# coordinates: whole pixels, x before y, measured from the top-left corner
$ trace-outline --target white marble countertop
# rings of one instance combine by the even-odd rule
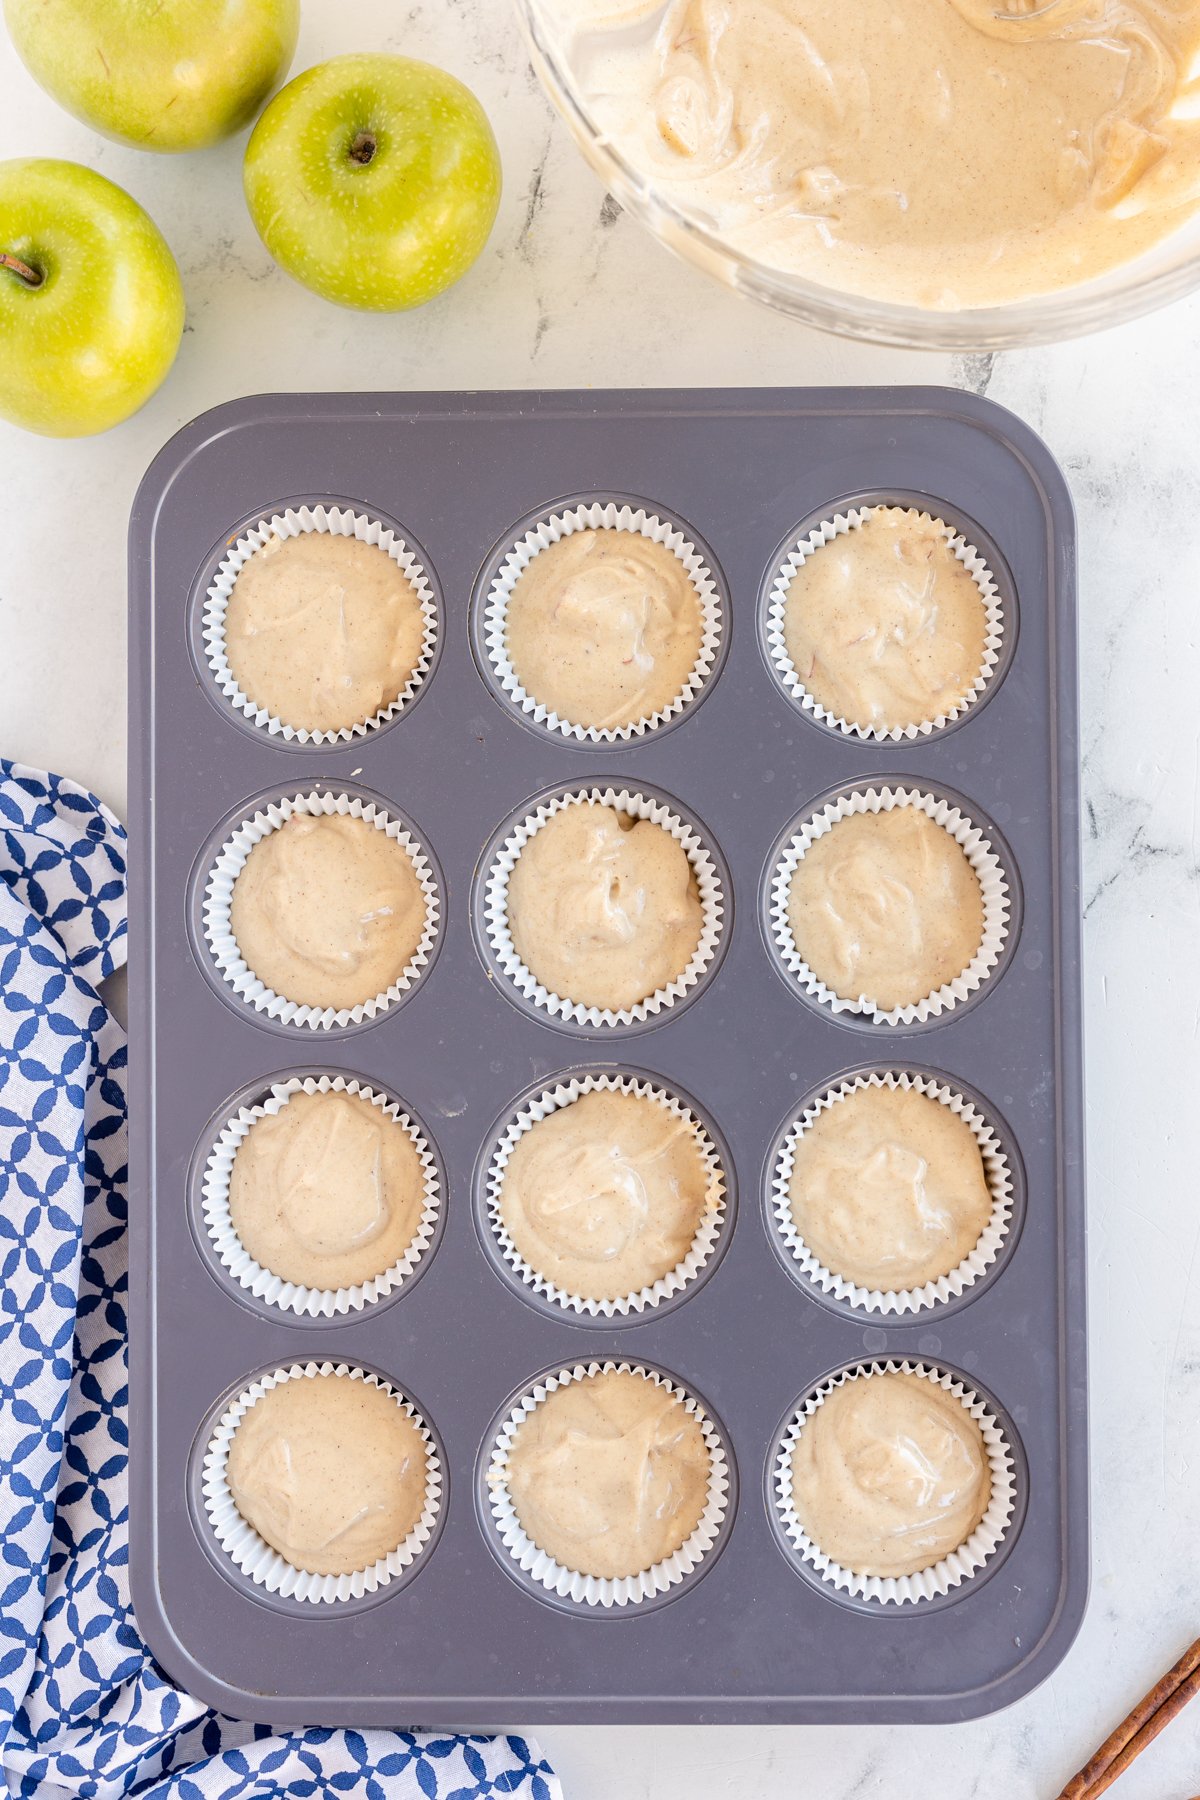
[[[1187,1122],[1200,1084],[1200,298],[1127,328],[1062,348],[964,361],[866,348],[815,335],[735,300],[666,254],[606,200],[535,84],[504,0],[308,1],[297,69],[347,49],[391,48],[447,64],[476,88],[498,127],[507,189],[492,245],[474,272],[443,301],[414,316],[364,317],[330,308],[280,276],[253,234],[240,196],[240,143],[195,159],[152,158],[99,141],[35,90],[0,33],[0,157],[45,153],[87,161],[130,189],[162,225],[183,267],[190,318],[176,372],[142,414],[104,439],[42,441],[0,424],[0,753],[75,776],[121,811],[125,796],[125,526],[134,488],[153,453],[187,418],[229,397],[270,389],[952,382],[988,392],[1039,429],[1065,466],[1078,506],[1082,553],[1087,1051],[1090,1178],[1094,1538],[1092,1603],[1076,1646],[1042,1689],[1002,1714],[968,1726],[905,1729],[549,1728],[540,1733],[572,1800],[773,1800],[884,1795],[900,1800],[1050,1800],[1099,1739],[1200,1630],[1200,1185]],[[1185,1800],[1200,1788],[1200,1704],[1167,1732],[1116,1790],[1123,1800]]]

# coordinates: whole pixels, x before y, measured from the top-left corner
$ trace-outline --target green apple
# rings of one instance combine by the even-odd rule
[[[53,436],[80,436],[103,431],[133,413],[157,389],[175,359],[184,324],[184,296],[178,269],[169,247],[150,217],[124,190],[80,164],[46,159],[22,159],[0,163],[0,415],[30,430]]]
[[[247,146],[243,181],[251,217],[269,252],[291,276],[329,300],[351,307],[386,311],[413,308],[433,298],[462,276],[480,254],[495,219],[501,189],[500,155],[486,115],[471,91],[446,71],[396,54],[367,54],[338,57],[294,78],[264,111]]]
[[[98,131],[137,147],[166,152],[193,150],[211,144],[248,125],[291,63],[298,37],[300,0],[4,0],[4,12],[16,49],[35,79],[67,110]]]

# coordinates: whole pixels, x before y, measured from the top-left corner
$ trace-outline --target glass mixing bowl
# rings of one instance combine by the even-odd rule
[[[943,311],[877,300],[820,284],[757,262],[664,197],[600,131],[547,26],[542,0],[515,0],[535,71],[590,165],[618,201],[668,247],[736,291],[806,323],[845,336],[903,347],[956,351],[998,350],[1069,339],[1138,317],[1200,287],[1200,216],[1140,257],[1090,281],[1046,295],[990,307]]]

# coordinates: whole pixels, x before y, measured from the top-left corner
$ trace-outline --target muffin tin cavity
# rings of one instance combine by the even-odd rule
[[[189,1484],[189,1504],[193,1523],[220,1572],[233,1585],[290,1612],[357,1609],[390,1595],[415,1575],[428,1559],[440,1533],[448,1500],[445,1455],[433,1426],[416,1402],[378,1370],[331,1360],[266,1368],[224,1398],[200,1427],[193,1447]],[[419,1512],[413,1525],[393,1550],[361,1569],[345,1574],[312,1574],[293,1565],[241,1515],[230,1491],[228,1472],[229,1453],[239,1428],[260,1399],[289,1383],[330,1377],[359,1382],[388,1396],[415,1430],[425,1456]]]
[[[964,1374],[923,1360],[889,1359],[850,1364],[825,1378],[795,1404],[777,1435],[765,1474],[777,1540],[795,1571],[843,1604],[869,1612],[914,1607],[926,1612],[959,1598],[992,1573],[1009,1552],[1020,1529],[1028,1497],[1028,1478],[1015,1427],[994,1401]],[[913,1574],[880,1576],[842,1567],[814,1541],[799,1517],[793,1495],[793,1456],[798,1440],[832,1394],[850,1384],[896,1374],[922,1379],[963,1406],[980,1433],[990,1488],[981,1520],[962,1544],[935,1563]]]
[[[1015,1701],[1051,1672],[1070,1643],[1087,1588],[1087,1498],[1073,527],[1065,485],[1044,448],[1009,415],[967,394],[821,391],[274,397],[238,402],[189,427],[160,454],[139,495],[131,531],[131,1213],[132,1595],[153,1654],[208,1705],[274,1725],[515,1729],[533,1723],[954,1723]],[[788,556],[818,528],[876,503],[917,508],[950,530],[992,580],[997,617],[987,678],[956,717],[887,741],[822,719],[782,680],[766,638],[770,594]],[[791,1534],[776,1483],[782,1445],[816,1397],[875,1363],[955,1383],[995,1426],[1002,1519],[940,1579],[884,1592],[824,1565]],[[317,742],[223,693],[207,655],[235,560],[278,519],[402,542],[433,596],[434,630],[418,680],[387,717]],[[691,677],[651,716],[605,727],[551,715],[496,667],[511,581],[584,531],[650,547],[629,559],[649,617],[681,619],[677,566],[704,620]],[[373,1478],[338,1480],[294,1531],[245,1466],[311,1426],[347,1445],[338,1478],[364,1454],[362,1418],[289,1398],[261,1414],[234,1461],[239,1514],[223,1463],[245,1409],[324,1370],[373,1384],[419,1417],[435,1475],[412,1540],[354,1571],[315,1545],[341,1533],[364,1564],[406,1509]],[[835,994],[788,936],[788,881],[807,868],[797,933],[844,988],[810,926],[832,833],[882,816],[922,821],[899,832],[868,826],[838,894],[865,935],[886,882],[914,898],[906,981],[963,958],[917,999]],[[849,1167],[884,1146],[864,1209],[823,1161],[791,1221],[787,1158],[862,1083],[918,1094],[937,1180],[925,1177],[909,1111],[881,1108],[867,1133],[825,1134]],[[578,1384],[606,1368],[679,1396],[689,1422],[677,1454],[667,1419]],[[597,1468],[549,1502],[529,1474],[566,1419]],[[580,551],[583,636],[612,661],[608,618],[589,635],[613,559]],[[631,1525],[622,1489],[631,1469],[672,1529]],[[665,629],[651,647],[665,686],[692,637]],[[377,1469],[400,1469],[408,1434],[388,1414]],[[523,1420],[540,1419],[511,1478],[505,1472]],[[531,582],[525,627],[557,601]],[[359,1489],[374,1523],[338,1524]],[[953,930],[916,898],[945,892]],[[880,996],[899,962],[872,961]]]
[[[716,558],[694,529],[662,506],[632,497],[579,496],[525,517],[501,539],[482,568],[471,599],[471,642],[481,674],[501,704],[535,732],[556,734],[578,748],[621,747],[649,734],[659,735],[689,718],[714,684],[727,654],[729,633],[729,595]],[[675,558],[695,597],[696,649],[673,692],[613,723],[600,718],[585,722],[556,710],[532,683],[525,687],[509,645],[510,605],[514,589],[543,552],[582,533],[611,535],[614,549],[623,536],[659,547]],[[564,635],[564,647],[574,641],[587,662],[603,656],[605,639],[598,631],[600,595],[579,594],[575,632]],[[646,633],[654,630],[653,612],[638,609],[622,621],[629,638],[628,652],[645,655]],[[612,589],[603,597],[611,608]]]
[[[733,1231],[736,1200],[732,1158],[712,1119],[687,1093],[644,1072],[615,1065],[609,1069],[568,1070],[549,1081],[538,1081],[506,1108],[487,1139],[475,1173],[474,1197],[480,1241],[497,1271],[521,1298],[552,1316],[588,1327],[627,1327],[685,1304],[713,1276]],[[707,1183],[704,1205],[694,1235],[679,1261],[651,1284],[619,1296],[585,1296],[566,1290],[523,1255],[506,1227],[502,1209],[503,1190],[513,1152],[543,1120],[564,1117],[577,1099],[598,1094],[630,1096],[662,1112],[664,1140],[684,1132],[693,1137]],[[620,1195],[633,1218],[640,1197],[626,1192]]]
[[[582,1034],[627,1035],[664,1022],[698,999],[718,974],[732,924],[732,884],[727,865],[713,837],[692,813],[670,795],[645,783],[633,787],[613,782],[583,787],[552,788],[533,796],[498,829],[480,860],[473,908],[477,943],[485,964],[512,1003],[557,1028]],[[524,962],[514,942],[509,909],[510,882],[521,857],[543,828],[570,808],[582,805],[603,807],[634,823],[651,823],[677,841],[687,858],[700,909],[697,945],[677,976],[640,999],[617,1007],[595,1005],[549,989]],[[590,882],[585,904],[604,905],[603,880],[598,873]]]
[[[440,651],[442,635],[442,604],[436,577],[424,551],[403,526],[374,509],[364,511],[352,503],[282,503],[255,514],[233,529],[209,557],[195,584],[190,603],[190,637],[192,653],[206,690],[230,722],[294,749],[320,750],[357,741],[396,723],[410,711],[429,683]],[[325,728],[283,722],[261,698],[245,692],[231,667],[226,632],[229,603],[239,575],[259,550],[274,541],[288,542],[309,534],[374,547],[387,556],[411,585],[420,613],[419,637],[411,668],[401,685],[371,715],[345,727]],[[286,644],[285,629],[273,635]]]
[[[758,599],[759,642],[767,666],[783,695],[808,721],[828,731],[884,747],[928,740],[960,725],[991,697],[1008,670],[1015,650],[1018,627],[1018,600],[1012,577],[999,550],[982,527],[933,495],[884,491],[854,495],[804,518],[781,544],[767,570]],[[982,613],[980,654],[957,699],[943,708],[933,707],[927,715],[889,726],[844,717],[836,707],[826,706],[806,684],[806,671],[796,666],[788,643],[788,595],[799,570],[813,565],[829,545],[842,547],[883,511],[903,514],[933,529],[950,554],[975,583]],[[878,659],[911,659],[916,647],[938,629],[936,617],[920,616],[920,606],[929,596],[914,592],[908,604],[882,620],[862,619]],[[890,624],[895,640],[879,626]]]
[[[199,862],[193,882],[192,913],[193,945],[205,973],[230,1005],[249,1008],[258,1018],[288,1030],[328,1032],[371,1024],[407,999],[427,979],[439,949],[444,908],[442,881],[434,857],[420,831],[398,808],[356,788],[320,784],[263,796],[232,815],[215,831]],[[235,888],[255,849],[295,819],[350,820],[382,833],[405,852],[418,886],[424,911],[408,961],[387,986],[352,1005],[317,1005],[301,1002],[274,991],[247,962],[236,937],[231,917]]]
[[[764,869],[760,910],[767,942],[778,972],[798,998],[835,1016],[840,1022],[890,1030],[925,1030],[975,1003],[994,986],[1011,959],[1020,932],[1021,894],[1015,863],[997,829],[976,806],[951,790],[902,777],[888,783],[866,783],[823,796],[796,816],[779,838]],[[832,838],[843,822],[871,816],[903,816],[903,808],[922,816],[944,831],[963,854],[978,883],[983,912],[974,953],[967,955],[960,970],[918,999],[887,1005],[870,995],[836,991],[806,962],[789,916],[793,880],[812,847]],[[923,898],[919,886],[908,891],[897,881],[898,907],[890,920],[884,915],[873,922],[880,941],[896,938],[911,923],[902,908],[918,912]],[[873,923],[862,911],[861,896],[849,896],[857,911],[843,914],[846,930]]]
[[[536,1598],[584,1616],[634,1617],[679,1596],[707,1574],[727,1542],[737,1501],[737,1476],[725,1431],[707,1403],[684,1383],[660,1367],[637,1362],[607,1360],[549,1369],[508,1400],[489,1428],[477,1470],[477,1506],[492,1550],[507,1573]],[[697,1523],[677,1550],[634,1575],[604,1578],[565,1566],[532,1540],[521,1521],[509,1484],[510,1459],[521,1428],[556,1392],[610,1373],[634,1377],[675,1400],[698,1429],[708,1454],[706,1490]]]
[[[365,1079],[316,1068],[250,1084],[226,1102],[199,1143],[189,1172],[188,1205],[196,1243],[215,1277],[234,1297],[269,1318],[287,1317],[299,1323],[324,1324],[392,1304],[409,1292],[429,1264],[444,1229],[446,1183],[440,1156],[426,1127],[400,1099]],[[420,1169],[423,1196],[411,1240],[394,1262],[371,1279],[333,1289],[297,1283],[261,1265],[240,1239],[230,1212],[230,1180],[237,1154],[258,1120],[279,1114],[296,1094],[316,1095],[340,1094],[358,1098],[406,1133]]]
[[[690,525],[650,500],[582,495],[521,519],[492,551],[471,594],[471,644],[480,672],[499,700],[536,733],[557,734],[581,750],[617,746],[672,729],[694,713],[720,673],[729,645],[729,593],[714,554]],[[569,706],[557,711],[545,696],[526,687],[509,643],[512,592],[542,553],[581,534],[612,536],[614,548],[623,536],[659,547],[674,557],[694,597],[695,651],[671,693],[655,696],[655,705],[631,709],[631,715],[611,723],[599,718],[586,723],[569,715]],[[586,592],[580,592],[575,630],[563,635],[563,646],[575,642],[586,662],[603,660],[606,639],[597,630],[597,609]],[[624,622],[630,656],[646,655],[646,634],[653,634],[653,610],[634,608]]]
[[[1010,1130],[987,1099],[934,1070],[902,1066],[858,1069],[817,1087],[792,1109],[778,1132],[764,1168],[763,1197],[767,1229],[787,1271],[806,1293],[846,1315],[877,1315],[896,1324],[922,1324],[978,1297],[983,1286],[995,1280],[1016,1248],[1025,1214],[1026,1190],[1022,1160]],[[826,1265],[801,1235],[793,1216],[791,1189],[797,1147],[818,1120],[826,1119],[840,1104],[867,1090],[914,1093],[925,1097],[968,1127],[978,1147],[992,1210],[976,1242],[955,1268],[917,1286],[869,1287]],[[928,1172],[914,1153],[910,1169],[897,1172],[888,1158],[887,1179],[924,1183]]]

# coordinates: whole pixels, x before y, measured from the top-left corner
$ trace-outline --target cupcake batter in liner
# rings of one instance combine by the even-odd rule
[[[701,1121],[682,1100],[666,1089],[631,1076],[608,1074],[559,1081],[525,1104],[503,1132],[490,1155],[487,1179],[487,1220],[508,1266],[536,1293],[564,1309],[592,1317],[612,1318],[645,1313],[682,1291],[703,1271],[719,1242],[726,1223],[726,1179],[719,1152]],[[506,1229],[500,1211],[506,1168],[516,1144],[538,1122],[560,1111],[582,1096],[596,1092],[629,1094],[650,1099],[693,1128],[709,1174],[707,1205],[687,1254],[670,1272],[634,1293],[614,1299],[598,1299],[565,1292],[524,1258]]]
[[[398,1002],[427,972],[440,928],[440,895],[432,866],[416,837],[373,802],[345,793],[327,793],[315,790],[295,797],[282,796],[265,804],[231,834],[220,850],[205,881],[202,913],[205,942],[223,982],[245,1003],[275,1020],[312,1030],[327,1030],[378,1018]],[[352,1007],[316,1007],[289,1000],[266,985],[246,963],[231,929],[230,912],[234,886],[254,847],[295,814],[345,816],[360,819],[389,836],[407,852],[425,901],[425,926],[407,967],[387,989]]]
[[[850,1597],[891,1605],[908,1605],[944,1596],[978,1573],[997,1552],[1010,1528],[1016,1506],[1015,1460],[1001,1427],[981,1397],[954,1376],[926,1363],[891,1360],[866,1363],[843,1370],[826,1380],[800,1403],[774,1453],[771,1485],[777,1510],[788,1544],[801,1560],[835,1591]],[[979,1426],[988,1462],[991,1486],[989,1501],[978,1526],[957,1550],[917,1574],[898,1576],[867,1576],[842,1567],[812,1541],[798,1517],[792,1498],[792,1457],[795,1446],[808,1421],[834,1390],[852,1381],[882,1374],[905,1374],[930,1381],[958,1400]]]
[[[636,790],[592,787],[558,794],[535,803],[523,820],[511,829],[494,856],[484,882],[484,923],[487,941],[500,971],[520,994],[542,1011],[559,1020],[598,1029],[643,1024],[667,1010],[692,991],[713,965],[724,929],[727,903],[718,866],[698,830],[664,803]],[[688,856],[699,893],[702,915],[701,937],[687,966],[678,977],[635,1004],[617,1009],[588,1006],[547,990],[522,960],[513,942],[508,921],[508,884],[521,852],[547,821],[565,808],[588,801],[659,825],[679,842]]]
[[[548,515],[527,530],[506,554],[483,599],[483,638],[492,671],[502,693],[532,721],[581,744],[624,743],[648,733],[678,717],[698,695],[712,675],[725,625],[722,596],[702,554],[676,524],[638,506],[612,501],[580,506]],[[686,570],[700,603],[702,635],[696,659],[683,687],[670,703],[632,723],[616,726],[584,726],[563,717],[526,690],[510,661],[505,636],[510,598],[519,578],[542,551],[579,531],[602,530],[635,533],[669,549]]]
[[[796,1269],[826,1293],[864,1311],[888,1315],[913,1314],[961,1296],[993,1264],[1004,1246],[1013,1217],[1013,1181],[1008,1159],[997,1135],[974,1104],[950,1085],[927,1076],[891,1071],[857,1075],[837,1084],[809,1103],[788,1131],[775,1157],[770,1190],[771,1212],[781,1240],[795,1260]],[[834,1108],[848,1096],[869,1087],[918,1092],[942,1104],[969,1126],[979,1148],[992,1205],[992,1214],[971,1252],[954,1270],[919,1287],[890,1290],[869,1289],[827,1268],[804,1241],[793,1219],[790,1186],[797,1144],[820,1114]]]
[[[659,1371],[632,1362],[579,1363],[542,1378],[507,1415],[489,1451],[486,1478],[489,1511],[500,1541],[517,1566],[548,1591],[589,1608],[633,1608],[673,1588],[700,1569],[719,1537],[730,1499],[730,1471],[721,1435],[697,1398]],[[680,1401],[699,1426],[710,1456],[707,1495],[701,1518],[685,1543],[672,1555],[633,1576],[615,1578],[587,1575],[564,1567],[530,1540],[518,1518],[507,1484],[508,1459],[518,1427],[558,1388],[586,1377],[613,1372],[638,1376],[655,1384]]]
[[[287,742],[315,746],[350,743],[398,717],[418,692],[430,669],[438,640],[438,608],[434,590],[421,562],[401,536],[375,518],[340,507],[319,505],[286,510],[260,522],[237,540],[220,564],[207,591],[202,616],[202,636],[207,663],[221,693],[248,721]],[[383,550],[408,578],[417,595],[423,622],[422,644],[417,660],[400,692],[370,718],[340,729],[304,728],[287,725],[243,691],[228,662],[225,632],[226,613],[237,577],[253,555],[274,538],[287,540],[308,531],[355,539]]]
[[[242,1107],[224,1126],[207,1159],[203,1181],[203,1217],[212,1248],[231,1275],[256,1299],[299,1317],[328,1318],[361,1311],[402,1287],[428,1252],[438,1221],[441,1204],[441,1179],[436,1159],[423,1133],[400,1105],[353,1078],[326,1075],[292,1078],[272,1084],[269,1097],[260,1104]],[[311,1094],[343,1093],[360,1098],[379,1108],[385,1118],[396,1121],[410,1137],[424,1173],[424,1202],[414,1235],[403,1255],[387,1269],[369,1281],[337,1289],[321,1289],[288,1281],[260,1265],[241,1243],[230,1215],[230,1181],[235,1157],[257,1119],[279,1113],[294,1093]]]
[[[766,643],[774,672],[786,692],[813,718],[849,737],[893,744],[925,737],[958,720],[975,705],[995,675],[1001,656],[1005,629],[1004,612],[996,581],[982,553],[952,526],[925,510],[912,507],[892,509],[881,503],[841,511],[809,531],[791,549],[780,564],[767,597],[765,620]],[[887,729],[849,721],[824,707],[806,688],[786,645],[785,628],[790,586],[800,568],[820,550],[839,537],[860,530],[873,514],[882,510],[900,510],[910,518],[938,526],[950,551],[975,580],[987,619],[982,661],[974,683],[958,704],[925,720]]]
[[[979,989],[999,964],[1009,935],[1013,905],[1009,880],[1004,866],[983,830],[951,802],[914,788],[862,788],[829,801],[801,823],[775,855],[769,870],[769,916],[772,944],[785,972],[813,999],[837,1014],[858,1014],[879,1025],[922,1024],[945,1015]],[[978,880],[983,904],[983,935],[978,950],[961,973],[918,1002],[885,1009],[866,994],[851,999],[837,995],[810,968],[797,947],[788,916],[792,877],[808,849],[846,817],[867,813],[886,813],[902,806],[913,806],[946,830],[963,851]]]
[[[426,1424],[412,1404],[399,1391],[381,1377],[344,1363],[294,1363],[254,1379],[226,1408],[213,1431],[203,1460],[202,1487],[205,1515],[219,1546],[242,1573],[271,1594],[315,1605],[357,1599],[380,1590],[413,1564],[431,1540],[443,1500],[444,1478],[439,1451]],[[264,1540],[239,1512],[227,1482],[227,1464],[234,1433],[248,1411],[264,1394],[284,1382],[329,1375],[348,1376],[389,1393],[418,1430],[426,1455],[425,1498],[421,1516],[401,1545],[366,1569],[339,1575],[317,1575],[295,1568]]]

